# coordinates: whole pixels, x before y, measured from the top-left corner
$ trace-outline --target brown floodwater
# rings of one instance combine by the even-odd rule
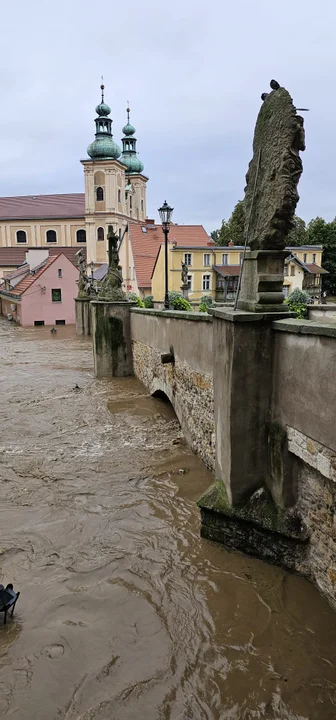
[[[0,582],[12,582],[21,592],[14,619],[0,629],[0,718],[19,720],[248,720],[256,718],[298,720],[336,720],[336,615],[307,581],[199,538],[199,514],[195,501],[213,477],[184,443],[171,406],[149,396],[137,379],[96,380],[93,374],[90,340],[75,337],[72,328],[60,327],[53,338],[48,328],[23,329],[0,319],[1,399],[0,463],[1,512],[0,553]]]

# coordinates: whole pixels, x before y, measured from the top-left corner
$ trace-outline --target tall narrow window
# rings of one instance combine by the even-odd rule
[[[293,265],[291,265],[291,273],[290,271],[291,276],[295,276],[295,266]]]
[[[210,266],[210,254],[206,253],[205,255],[204,253],[204,266]]]
[[[118,203],[121,203],[121,191],[122,190],[118,189]]]
[[[141,210],[143,213],[144,209],[144,202],[142,198],[141,203]]]
[[[284,276],[288,276],[288,265],[285,265],[284,268]]]
[[[222,264],[224,265],[228,265],[228,254],[226,253],[222,255]]]
[[[313,253],[312,256],[312,263],[315,264],[316,262],[316,253]]]
[[[58,277],[61,278],[62,278],[62,269],[60,269],[62,268],[58,269]]]
[[[192,291],[192,275],[188,275],[188,290]]]
[[[102,187],[98,187],[96,191],[96,200],[99,201],[103,201],[104,199],[104,191]]]
[[[203,275],[203,279],[202,288],[204,290],[210,290],[210,275]]]
[[[17,243],[27,243],[27,236],[25,231],[21,230],[18,230],[16,234],[16,239]]]
[[[192,264],[192,257],[191,253],[185,253],[184,258],[184,262],[187,266],[191,266]]]
[[[85,243],[86,241],[86,230],[84,229],[78,229],[76,233],[76,241],[79,243]]]
[[[304,253],[303,256],[303,262],[306,263],[307,261],[307,253]]]
[[[101,227],[100,226],[97,230],[97,240],[100,241],[104,241],[104,229]]]
[[[132,195],[130,195],[130,208],[132,208]]]
[[[57,234],[55,230],[48,230],[46,233],[46,242],[49,243],[56,243],[57,241]]]

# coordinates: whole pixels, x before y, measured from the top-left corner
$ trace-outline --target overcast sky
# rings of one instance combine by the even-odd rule
[[[157,217],[157,208],[166,199],[174,208],[174,222],[203,224],[208,231],[220,226],[221,218],[229,216],[235,203],[243,197],[244,179],[251,153],[254,124],[261,104],[260,93],[267,90],[273,76],[291,92],[295,105],[311,109],[305,116],[307,150],[303,155],[304,170],[299,189],[301,198],[297,212],[306,220],[319,215],[331,220],[336,214],[336,154],[335,131],[336,90],[335,76],[336,60],[335,26],[336,8],[334,0],[208,0],[171,0],[167,4],[157,0],[128,0],[124,2],[94,2],[87,0],[18,0],[13,4],[2,2],[1,19],[0,195],[83,192],[83,169],[78,160],[87,157],[86,150],[94,135],[94,108],[100,97],[100,76],[104,74],[105,98],[112,109],[114,139],[120,144],[127,98],[131,106],[131,120],[137,129],[138,151],[148,176],[147,207],[149,217]]]

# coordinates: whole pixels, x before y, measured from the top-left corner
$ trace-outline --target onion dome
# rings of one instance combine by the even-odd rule
[[[112,132],[112,119],[108,117],[111,111],[110,107],[104,102],[104,86],[102,83],[101,87],[102,95],[101,102],[95,109],[98,116],[95,120],[96,130],[95,139],[88,147],[87,151],[90,158],[98,160],[111,159],[118,159],[121,154],[121,150],[118,145],[114,142]]]
[[[130,109],[128,105],[126,112],[127,112],[127,123],[122,130],[124,134],[122,141],[123,148],[120,160],[126,167],[126,174],[138,174],[142,172],[145,166],[137,156],[136,143],[138,142],[134,136],[135,130],[134,126],[130,122]]]

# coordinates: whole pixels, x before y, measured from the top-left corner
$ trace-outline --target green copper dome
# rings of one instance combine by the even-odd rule
[[[122,128],[122,132],[123,132],[125,136],[130,136],[134,134],[135,132],[135,128],[129,122]]]
[[[107,116],[111,113],[111,109],[105,102],[101,102],[100,104],[96,106],[95,111],[99,116]]]
[[[112,135],[108,135],[96,134],[96,138],[89,146],[87,150],[88,155],[93,159],[115,159],[119,158],[121,154],[121,150],[117,144],[113,140]]]
[[[144,165],[139,158],[137,158],[136,154],[131,155],[127,155],[125,156],[123,152],[121,159],[119,160],[125,165],[127,169],[126,172],[131,173],[140,173],[144,170]]]
[[[101,88],[102,94],[101,101],[95,109],[98,116],[95,120],[96,130],[95,139],[89,146],[87,150],[89,157],[96,160],[111,159],[115,159],[119,158],[121,154],[121,150],[115,142],[114,143],[112,132],[112,121],[110,117],[108,117],[111,111],[110,107],[104,102],[104,86],[102,83]]]

